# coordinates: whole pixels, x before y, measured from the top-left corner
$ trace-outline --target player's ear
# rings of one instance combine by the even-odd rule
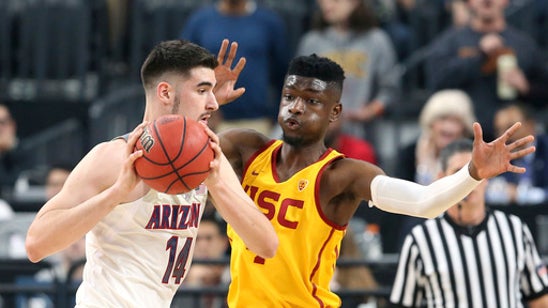
[[[162,82],[159,82],[156,88],[157,95],[160,99],[164,100],[168,100],[170,99],[172,95],[171,90],[172,92],[172,88],[171,86],[168,82],[164,81],[160,81]]]
[[[333,122],[337,120],[341,116],[342,112],[342,104],[339,102],[337,102],[333,107],[331,111],[330,118],[330,122]]]

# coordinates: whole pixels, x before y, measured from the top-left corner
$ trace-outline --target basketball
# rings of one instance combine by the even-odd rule
[[[196,188],[205,180],[209,173],[210,163],[214,157],[214,153],[209,144],[210,140],[204,129],[197,121],[178,115],[166,115],[156,119],[145,127],[144,131],[136,143],[135,150],[143,150],[143,156],[137,159],[134,164],[136,172],[146,184],[157,191],[169,194],[181,194]]]

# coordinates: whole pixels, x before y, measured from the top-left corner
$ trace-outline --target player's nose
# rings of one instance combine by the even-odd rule
[[[214,110],[212,111],[219,109],[219,105],[214,94],[212,93],[210,97],[206,103],[206,109],[209,110]]]
[[[293,101],[289,107],[289,111],[292,113],[303,113],[305,104],[304,105],[304,100],[300,97],[296,97]]]

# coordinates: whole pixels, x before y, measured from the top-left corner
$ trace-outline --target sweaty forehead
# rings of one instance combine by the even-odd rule
[[[320,79],[311,77],[304,77],[296,75],[288,75],[285,80],[284,87],[291,87],[295,88],[296,87],[316,91],[324,91],[329,87],[329,83]]]

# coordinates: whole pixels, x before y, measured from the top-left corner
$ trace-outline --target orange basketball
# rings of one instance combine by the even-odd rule
[[[135,147],[136,150],[143,150],[143,156],[136,160],[134,164],[137,173],[147,185],[160,192],[171,194],[179,194],[187,192],[199,186],[209,174],[210,164],[214,157],[214,153],[209,144],[210,140],[204,129],[197,121],[178,115],[165,115],[146,126]]]

